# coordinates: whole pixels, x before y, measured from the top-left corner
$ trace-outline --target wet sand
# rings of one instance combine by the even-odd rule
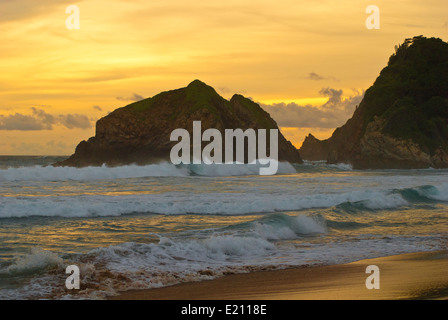
[[[448,299],[448,251],[433,251],[435,252],[415,253],[363,260],[347,264],[317,267],[310,267],[229,275],[214,280],[181,284],[163,288],[125,292],[117,296],[109,298],[113,300],[373,300],[424,299]],[[366,280],[371,274],[365,273],[368,265],[376,265],[379,269],[379,289],[366,289]]]

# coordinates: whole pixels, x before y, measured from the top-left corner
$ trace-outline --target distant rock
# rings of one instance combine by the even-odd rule
[[[363,99],[351,118],[341,127],[336,129],[330,138],[322,141],[310,136],[306,138],[300,151],[304,160],[325,160],[329,163],[349,163],[355,168],[448,168],[448,44],[439,39],[419,36],[407,40],[397,48],[395,53],[390,58],[387,66],[383,69],[373,85],[367,90]]]
[[[310,133],[305,139],[300,149],[300,153],[303,159],[314,161],[320,160],[327,159],[328,154],[328,150],[327,141],[322,141],[316,138]]]
[[[175,129],[182,128],[192,132],[193,121],[201,121],[203,131],[209,128],[214,128],[224,133],[224,129],[278,129],[276,122],[257,104],[241,95],[236,94],[229,101],[220,96],[213,88],[196,79],[184,88],[163,92],[153,97],[139,101],[118,109],[96,122],[96,136],[80,143],[71,157],[64,161],[57,163],[58,166],[73,166],[77,167],[106,165],[113,166],[129,164],[145,164],[163,161],[169,161],[171,148],[178,142],[170,142],[171,132]],[[301,163],[302,159],[297,149],[279,132],[278,151],[279,160],[294,163]]]

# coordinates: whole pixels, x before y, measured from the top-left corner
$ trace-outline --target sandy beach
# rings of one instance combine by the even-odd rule
[[[448,251],[435,251],[431,252],[413,253],[363,260],[347,264],[317,267],[310,267],[229,275],[214,280],[181,284],[163,288],[125,292],[117,296],[109,298],[113,300],[388,300],[411,299],[448,299]],[[379,289],[366,289],[366,279],[371,275],[366,273],[366,267],[373,264],[379,268]]]

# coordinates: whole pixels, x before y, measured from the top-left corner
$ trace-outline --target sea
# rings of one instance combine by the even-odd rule
[[[323,162],[306,162],[302,164],[279,163],[277,175],[259,176],[259,165],[242,164],[190,165],[176,165],[166,163],[138,166],[71,168],[50,165],[67,157],[37,156],[0,156],[0,299],[105,299],[128,290],[158,288],[185,282],[210,280],[231,274],[290,268],[300,268],[347,263],[363,259],[415,252],[443,250],[448,248],[448,170],[438,169],[400,170],[354,170],[347,164],[329,165]],[[79,272],[80,289],[68,289],[66,281],[70,277],[67,266],[76,266]]]

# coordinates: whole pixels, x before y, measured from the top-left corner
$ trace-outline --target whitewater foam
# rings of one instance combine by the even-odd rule
[[[256,167],[234,166],[176,166],[166,164],[139,166],[76,168],[33,167],[0,170],[0,217],[13,219],[0,219],[0,230],[4,245],[0,250],[0,299],[5,298],[87,298],[100,299],[123,290],[152,288],[184,282],[216,278],[225,274],[299,266],[341,263],[397,253],[447,249],[446,222],[448,185],[445,180],[448,172],[435,170],[365,171],[322,164],[314,166],[284,164],[284,175],[260,177]],[[72,264],[80,266],[82,291],[67,295],[65,267]],[[45,250],[29,249],[41,245]]]
[[[352,171],[353,169],[352,165],[347,163],[328,164],[327,161],[323,160],[314,161],[304,160],[303,165],[321,168],[330,168],[339,170],[344,171]]]
[[[319,234],[325,234],[327,230],[324,220],[302,214],[295,216],[291,216],[284,214],[272,214],[257,221],[253,222],[253,229],[257,237],[268,240],[278,240],[297,239],[298,237]]]
[[[32,274],[34,273],[43,271],[49,268],[57,266],[63,264],[63,259],[56,254],[50,251],[39,248],[32,248],[31,253],[23,256],[16,257],[14,262],[12,265],[8,266],[6,270],[9,274],[14,275]]]
[[[259,169],[263,167],[261,164],[240,164],[236,163],[230,164],[212,164],[208,165],[204,164],[176,165],[165,162],[164,163],[144,165],[128,165],[116,167],[109,167],[104,165],[100,167],[87,167],[83,168],[67,167],[39,166],[0,169],[0,181],[67,181],[72,180],[79,181],[102,180],[108,180],[130,178],[159,177],[217,176],[233,176],[258,175]],[[279,162],[277,174],[292,174],[297,172],[289,162]]]
[[[170,192],[159,194],[105,195],[47,196],[24,196],[18,197],[0,196],[0,218],[19,218],[35,216],[59,217],[79,217],[116,216],[140,213],[170,215],[196,214],[203,215],[237,215],[295,211],[316,208],[328,208],[347,203],[355,204],[361,211],[363,207],[371,210],[394,209],[412,204],[403,197],[403,193],[396,190],[354,190],[340,193],[320,193],[304,195],[300,193],[278,194],[272,198],[272,194],[239,192],[223,193],[214,192],[193,194],[186,193]],[[447,201],[447,185],[437,187],[425,188],[411,188],[428,198],[441,201]]]
[[[361,259],[408,252],[435,250],[439,249],[434,243],[434,239],[415,236],[406,237],[389,235],[388,237],[371,235],[359,235],[355,241],[321,241],[328,233],[323,217],[302,214],[292,215],[280,213],[260,217],[249,222],[221,228],[199,230],[194,233],[155,234],[157,241],[148,243],[125,242],[120,244],[96,248],[80,255],[72,255],[64,260],[56,253],[37,249],[26,255],[17,259],[7,270],[12,274],[29,274],[37,272],[33,281],[19,290],[0,290],[0,298],[48,297],[61,299],[77,299],[81,298],[102,299],[119,291],[154,288],[190,281],[208,280],[230,273],[239,273],[260,270],[278,269],[297,266],[321,265],[350,262]],[[67,263],[79,265],[81,272],[82,290],[75,295],[68,295],[63,285],[65,275],[63,271]],[[58,266],[57,272],[45,273],[41,272]],[[289,240],[284,242],[278,240]]]
[[[176,166],[166,163],[154,164],[143,166],[132,165],[116,167],[108,167],[104,165],[100,167],[90,167],[80,168],[68,167],[38,166],[29,167],[11,168],[0,170],[0,181],[60,181],[75,180],[79,181],[92,180],[105,180],[129,178],[155,177],[174,176],[188,176],[189,173],[188,168]]]

